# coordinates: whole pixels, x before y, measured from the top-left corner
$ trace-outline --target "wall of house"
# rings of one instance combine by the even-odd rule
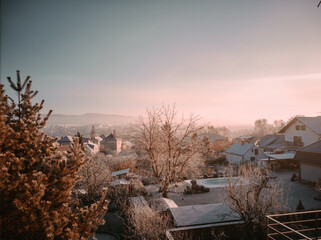
[[[118,140],[117,143],[117,149],[116,149],[118,153],[121,152],[122,141]]]
[[[266,156],[262,150],[255,146],[253,146],[244,156],[243,162],[244,161],[251,161],[251,157],[255,157],[255,160],[266,158]],[[255,149],[258,149],[258,153],[256,156],[255,152]]]
[[[285,141],[293,142],[294,140],[294,136],[301,136],[302,138],[303,146],[306,146],[315,142],[318,141],[320,136],[314,132],[309,128],[306,126],[305,130],[296,130],[296,125],[303,125],[300,121],[296,120],[295,123],[290,126],[285,132]]]
[[[242,156],[237,155],[228,153],[226,153],[226,158],[229,163],[238,164],[242,162]]]
[[[321,166],[313,166],[305,163],[301,163],[300,165],[300,169],[301,179],[304,180],[314,182],[318,181],[321,177]]]
[[[122,141],[102,141],[100,144],[100,151],[106,153],[104,154],[109,154],[113,152],[115,152],[119,153],[121,150]]]

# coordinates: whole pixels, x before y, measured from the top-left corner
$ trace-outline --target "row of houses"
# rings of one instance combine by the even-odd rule
[[[263,167],[269,167],[273,170],[285,167],[299,167],[299,179],[314,182],[318,181],[321,177],[321,116],[316,117],[297,117],[290,121],[281,129],[277,135],[270,134],[263,137],[254,143],[244,143],[244,139],[240,142],[235,142],[230,148],[225,151],[226,158],[228,162],[233,164],[252,163],[258,164]]]
[[[103,135],[99,136],[92,136],[89,138],[83,138],[83,144],[87,155],[93,155],[99,152],[101,152],[107,154],[116,155],[120,153],[123,149],[130,148],[130,143],[128,142],[124,142],[116,135],[115,130],[114,132],[107,136]],[[71,151],[71,147],[73,143],[74,139],[73,137],[69,136],[60,137],[62,138],[57,141],[58,145],[59,143],[58,149],[62,151]]]

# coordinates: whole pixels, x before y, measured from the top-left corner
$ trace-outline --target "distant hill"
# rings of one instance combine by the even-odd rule
[[[85,113],[87,114],[77,115],[53,114],[50,117],[46,125],[46,126],[61,125],[78,126],[95,124],[108,125],[120,125],[127,124],[136,120],[137,119],[136,117],[119,115],[105,114],[89,113]]]

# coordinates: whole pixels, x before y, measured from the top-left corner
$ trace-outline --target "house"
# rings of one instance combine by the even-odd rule
[[[122,141],[121,139],[116,136],[115,131],[101,141],[100,144],[100,151],[106,154],[111,154],[116,155],[121,151]]]
[[[286,136],[282,135],[269,134],[264,136],[258,141],[257,145],[265,152],[272,152],[276,151],[281,148],[285,145],[285,137]]]
[[[268,168],[272,170],[273,171],[275,171],[283,169],[296,169],[298,168],[298,164],[297,161],[294,160],[295,153],[293,152],[285,152],[287,153],[277,154],[266,153],[266,157],[262,159],[258,159],[258,166],[262,167],[263,168]]]
[[[174,221],[175,226],[178,227],[197,226],[209,224],[218,223],[237,221],[241,221],[240,217],[237,213],[232,210],[224,203],[217,203],[213,204],[193,205],[170,208],[169,209]]]
[[[206,136],[208,137],[211,142],[212,146],[211,147],[213,151],[220,152],[226,150],[229,146],[230,148],[230,141],[229,143],[228,138],[224,137],[219,134],[215,133],[208,133],[204,135],[199,136],[201,137],[199,138],[202,139]]]
[[[300,167],[299,170],[299,179],[311,182],[315,182],[321,179],[321,141],[317,141],[317,142],[311,144],[298,150],[295,155],[294,160],[299,162]]]
[[[241,136],[234,138],[232,141],[232,143],[244,143],[253,144],[257,141],[257,137],[253,136]]]
[[[321,116],[316,117],[296,117],[284,126],[278,133],[285,135],[285,145],[288,151],[297,151],[300,147],[304,147],[309,145],[321,139]]]
[[[213,204],[193,205],[170,208],[169,210],[173,220],[175,228],[169,229],[166,233],[168,239],[217,239],[213,233],[215,229],[219,229],[225,232],[235,231],[241,228],[244,224],[239,215],[224,203],[217,203]],[[236,239],[235,237],[232,239]]]
[[[68,146],[72,144],[73,142],[73,138],[70,136],[63,136],[65,137],[60,137],[62,138],[57,141],[61,146],[67,145]]]
[[[98,145],[93,143],[89,141],[88,143],[85,143],[85,148],[86,154],[87,156],[91,156],[97,154],[99,152],[99,148]]]
[[[234,143],[229,149],[225,151],[226,158],[228,162],[235,164],[240,164],[246,162],[253,162],[266,156],[263,151],[253,144],[248,144]]]

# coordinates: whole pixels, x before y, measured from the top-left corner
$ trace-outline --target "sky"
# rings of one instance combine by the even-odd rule
[[[53,109],[54,113],[67,114],[102,113],[135,116],[144,115],[146,109],[163,104],[174,104],[179,112],[186,114],[195,113],[215,125],[221,126],[253,124],[256,119],[265,118],[270,122],[277,119],[287,120],[294,115],[316,116],[321,114],[321,8],[317,8],[318,0],[152,0],[55,0],[1,0],[1,35],[0,56],[1,83],[8,87],[6,77],[10,76],[15,79],[17,68],[23,77],[30,75],[33,82],[33,88],[39,90],[38,99],[45,99],[45,111]]]

